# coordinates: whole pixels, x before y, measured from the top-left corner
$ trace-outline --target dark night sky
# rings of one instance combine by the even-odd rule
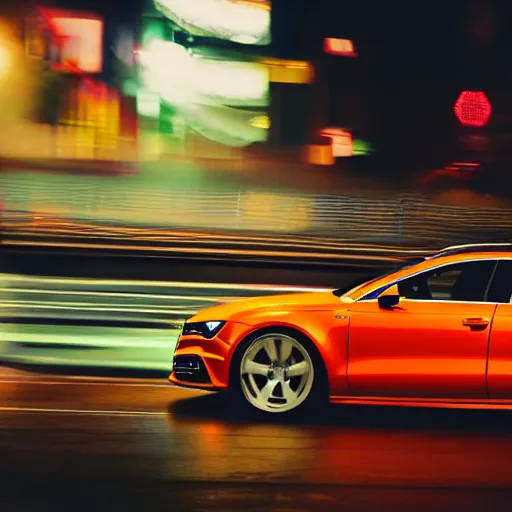
[[[509,66],[499,66],[512,46],[510,25],[511,21],[512,0],[380,0],[273,0],[275,28],[273,35],[276,54],[286,58],[310,58],[326,35],[351,38],[355,41],[363,63],[367,65],[375,79],[391,90],[399,89],[431,87],[431,83],[450,82],[457,83],[498,79],[508,73]],[[61,6],[98,12],[106,18],[106,47],[110,46],[113,30],[117,24],[137,23],[144,6],[150,4],[153,0],[53,0]],[[487,47],[475,43],[484,39],[488,26],[486,13],[494,13],[494,21],[491,27],[494,43]],[[473,35],[469,35],[466,20],[470,19],[470,5],[476,5],[473,16]]]

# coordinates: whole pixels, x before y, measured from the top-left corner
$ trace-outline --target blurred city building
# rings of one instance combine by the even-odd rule
[[[127,135],[127,127],[131,127],[129,108],[117,90],[101,78],[104,58],[103,44],[104,30],[104,21],[99,15],[80,11],[57,9],[36,5],[25,18],[25,29],[24,34],[26,54],[41,79],[39,93],[39,109],[36,114],[36,119],[39,123],[55,128],[50,132],[54,138],[54,156],[69,158],[106,158],[117,156],[122,136],[131,135],[133,145],[136,141],[136,129]],[[136,119],[134,110],[131,117]]]
[[[314,77],[312,65],[307,61],[273,58],[272,53],[272,4],[263,0],[213,2],[209,0],[190,2],[171,0],[156,0],[144,13],[136,66],[139,73],[138,87],[128,86],[137,96],[138,111],[145,127],[161,134],[166,132],[171,140],[192,152],[222,152],[222,148],[228,148],[227,154],[237,153],[229,148],[242,148],[253,144],[292,145],[299,146],[307,142],[308,109],[296,107],[306,105],[309,99],[302,91],[309,91]],[[284,104],[294,97],[294,113],[289,112]]]
[[[0,121],[11,128],[0,144],[0,153],[55,157],[140,160],[152,160],[180,155],[207,157],[264,157],[294,163],[300,158],[311,164],[332,165],[339,159],[355,161],[361,155],[375,154],[366,167],[382,173],[399,169],[453,167],[476,168],[491,163],[510,161],[510,79],[504,65],[510,41],[508,26],[512,9],[498,2],[452,2],[442,10],[429,7],[415,23],[396,6],[364,2],[343,3],[330,0],[284,2],[265,0],[149,0],[131,22],[116,13],[117,5],[100,6],[99,0],[57,0],[60,9],[9,0],[10,19],[0,31]],[[88,4],[96,14],[66,7]],[[15,28],[12,19],[22,20]]]
[[[321,45],[317,45],[318,31],[305,27],[303,21],[293,16],[301,10],[283,11],[282,4],[268,0],[148,0],[139,23],[118,25],[116,35],[107,42],[104,18],[97,13],[27,3],[16,13],[22,24],[19,33],[31,81],[30,114],[11,129],[12,141],[4,140],[0,150],[4,155],[90,159],[152,160],[177,154],[217,157],[265,156],[294,161],[301,158],[310,163],[330,165],[337,159],[365,152],[368,146],[353,135],[359,116],[345,107],[355,104],[353,95],[347,93],[347,84],[354,88],[355,80],[339,75],[343,60],[354,61],[358,51],[351,39],[332,37],[330,32],[322,32]],[[0,51],[0,67],[7,64],[6,52]],[[103,72],[105,65],[115,70],[112,77]],[[302,43],[297,40],[297,31],[303,34]],[[31,139],[30,149],[23,140]]]
[[[158,138],[162,152],[179,146],[190,153],[240,155],[239,149],[250,147],[249,153],[275,154],[276,147],[280,153],[295,158],[302,156],[310,163],[331,165],[338,158],[367,153],[369,145],[352,136],[353,127],[358,128],[361,111],[354,108],[360,95],[353,94],[359,86],[353,64],[343,64],[341,60],[357,60],[357,52],[351,39],[332,37],[330,32],[306,25],[301,10],[314,14],[315,8],[298,6],[284,8],[284,4],[267,0],[225,0],[218,2],[203,0],[192,2],[177,0],[155,0],[147,8],[143,16],[140,44],[135,59],[130,62],[133,73],[125,72],[122,88],[126,94],[135,94],[144,134]],[[125,33],[118,53],[128,63],[126,48],[130,39]],[[332,134],[345,133],[341,151],[340,138]],[[167,136],[162,149],[163,132]],[[316,44],[320,33],[322,45]]]

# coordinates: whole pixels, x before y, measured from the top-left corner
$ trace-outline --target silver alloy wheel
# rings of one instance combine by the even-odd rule
[[[282,334],[265,334],[252,342],[243,355],[240,368],[240,380],[243,393],[249,403],[262,411],[276,413],[289,411],[296,408],[304,402],[311,392],[314,380],[314,367],[313,362],[308,352],[303,345],[293,338]]]

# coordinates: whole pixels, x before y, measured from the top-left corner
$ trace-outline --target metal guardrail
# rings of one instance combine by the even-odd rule
[[[327,289],[313,287],[187,282],[149,282],[140,280],[115,280],[87,278],[82,279],[72,278],[26,276],[4,274],[0,276],[0,320],[15,317],[19,319],[38,317],[51,324],[51,320],[74,319],[78,321],[86,319],[118,321],[120,325],[128,321],[153,322],[160,325],[178,323],[206,307],[247,298],[272,294],[293,293]]]
[[[56,365],[143,369],[169,371],[171,367],[174,348],[184,321],[201,309],[218,304],[265,295],[321,290],[317,288],[290,286],[244,285],[216,283],[156,282],[98,279],[48,278],[2,274],[0,280],[0,362],[34,365]]]
[[[172,190],[151,185],[139,186],[128,179],[93,179],[81,176],[66,177],[50,175],[32,181],[30,174],[0,174],[0,188],[6,210],[5,222],[17,225],[20,231],[58,236],[56,227],[44,222],[45,218],[68,220],[76,224],[60,229],[62,234],[76,234],[93,237],[102,230],[113,240],[133,239],[135,230],[139,227],[138,239],[156,242],[171,243],[162,233],[151,233],[156,229],[163,231],[171,229],[200,230],[213,233],[229,230],[234,232],[259,234],[266,237],[259,244],[274,246],[274,237],[284,235],[304,238],[303,242],[313,247],[326,241],[365,242],[376,244],[414,245],[423,248],[439,248],[446,244],[510,238],[512,231],[512,208],[455,206],[434,203],[428,196],[419,194],[399,194],[382,191],[382,197],[365,197],[354,195],[321,195],[235,190],[223,192],[196,189]]]

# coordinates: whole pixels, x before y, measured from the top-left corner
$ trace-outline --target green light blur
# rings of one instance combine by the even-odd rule
[[[143,18],[144,22],[142,30],[142,36],[141,41],[143,47],[147,46],[151,40],[155,39],[160,40],[165,40],[165,26],[162,20],[157,20],[153,19]]]
[[[373,149],[372,145],[368,142],[360,139],[355,139],[353,142],[353,154],[356,155],[368,155],[372,153]]]
[[[198,311],[210,306],[256,296],[304,290],[298,287],[268,287],[244,285],[198,283],[124,281],[101,279],[43,278],[2,274],[0,278],[0,305],[3,318],[45,319],[45,323],[36,324],[1,322],[0,341],[0,362],[24,364],[77,366],[160,371],[170,372],[172,366],[172,357],[184,321]],[[126,322],[156,323],[154,328],[125,327]],[[94,326],[94,321],[101,322],[119,322],[115,327]],[[56,325],[62,318],[75,325]],[[93,324],[84,326],[83,321]]]

